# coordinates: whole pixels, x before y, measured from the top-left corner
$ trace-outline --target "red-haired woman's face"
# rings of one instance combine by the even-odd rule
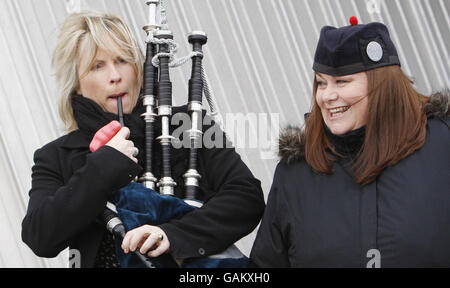
[[[368,102],[368,81],[366,72],[362,72],[343,76],[333,76],[320,73],[316,73],[317,90],[315,95],[317,103],[320,108],[325,123],[333,134],[340,135],[359,128],[366,124],[366,117]]]

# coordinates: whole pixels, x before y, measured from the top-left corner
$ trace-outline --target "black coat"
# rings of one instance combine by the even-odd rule
[[[371,266],[377,260],[381,267],[450,267],[450,149],[449,116],[437,117],[429,114],[425,142],[423,147],[391,167],[387,168],[371,183],[362,187],[354,181],[352,176],[345,167],[345,159],[338,160],[333,167],[334,174],[330,175],[315,173],[302,156],[288,165],[286,159],[302,149],[300,130],[292,131],[281,143],[290,143],[292,147],[279,147],[287,153],[277,166],[266,209],[251,254],[251,259],[257,266],[266,267],[362,267]],[[379,255],[373,254],[373,249],[378,249]],[[443,107],[447,110],[448,97]]]
[[[107,200],[122,187],[126,185],[142,171],[141,166],[113,148],[106,145],[92,154],[88,148],[91,139],[78,129],[50,143],[35,152],[29,203],[27,213],[22,224],[22,239],[33,251],[36,255],[43,257],[54,257],[67,247],[80,250],[82,267],[92,267],[103,235],[106,231],[104,223],[98,217],[105,207]],[[161,225],[171,243],[172,256],[182,259],[214,254],[220,252],[253,230],[259,221],[264,209],[264,201],[260,183],[252,174],[233,148],[201,148],[198,154],[198,170],[201,176],[199,199],[206,202],[203,207],[185,215],[180,219]],[[183,197],[183,180],[182,175],[186,172],[189,149],[172,149],[172,176],[178,184],[175,190],[176,196]],[[155,164],[160,158],[160,148],[154,150]],[[174,113],[186,111],[186,106],[179,108],[174,107]],[[159,176],[160,172],[156,168],[155,176]],[[206,124],[204,131],[212,126]],[[155,142],[155,147],[161,147]]]

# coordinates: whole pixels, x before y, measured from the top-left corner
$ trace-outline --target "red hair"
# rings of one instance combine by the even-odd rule
[[[364,143],[353,165],[355,181],[362,185],[370,183],[387,167],[395,164],[423,146],[425,141],[427,117],[424,108],[429,99],[415,90],[410,79],[405,75],[399,65],[376,68],[367,71],[368,85],[368,103],[366,129]],[[325,134],[322,115],[315,99],[317,84],[314,79],[313,93],[314,97],[312,112],[306,120],[305,125],[305,135],[306,139],[305,150],[305,157],[307,162],[315,171],[329,174],[333,173],[332,166],[339,156]]]

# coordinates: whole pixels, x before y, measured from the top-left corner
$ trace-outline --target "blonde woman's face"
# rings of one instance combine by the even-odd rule
[[[357,129],[365,125],[367,120],[368,94],[368,81],[366,72],[362,72],[343,76],[333,76],[316,72],[316,80],[317,84],[316,99],[317,103],[321,110],[321,113],[325,123],[332,133],[337,135],[341,135],[353,130]]]
[[[139,87],[136,72],[133,64],[127,62],[117,55],[112,55],[104,50],[99,48],[92,67],[88,72],[90,59],[85,55],[81,51],[78,64],[79,89],[77,89],[77,93],[96,102],[104,111],[118,114],[117,99],[118,96],[122,96],[123,112],[128,114],[131,113],[137,102],[139,93]]]

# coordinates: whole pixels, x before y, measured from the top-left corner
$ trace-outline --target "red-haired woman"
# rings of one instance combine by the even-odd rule
[[[251,253],[253,264],[263,267],[450,267],[450,164],[449,93],[438,93],[428,98],[417,92],[408,78],[401,70],[397,53],[385,25],[377,23],[336,28],[327,26],[322,29],[315,56],[313,69],[315,73],[313,91],[314,97],[313,106],[305,121],[304,129],[288,128],[280,138],[280,155],[282,159],[277,167],[264,216]]]

